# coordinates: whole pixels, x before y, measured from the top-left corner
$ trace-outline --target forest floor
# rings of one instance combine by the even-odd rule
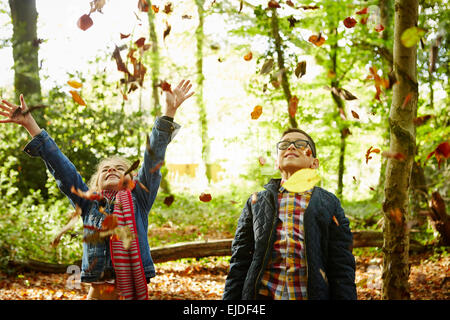
[[[148,286],[150,299],[161,300],[212,300],[221,299],[229,264],[228,259],[220,257],[211,257],[198,260],[192,259],[187,259],[171,262],[156,264],[157,275]],[[66,284],[70,274],[48,274],[32,272],[22,273],[23,274],[9,275],[0,272],[0,300],[82,300],[86,298],[90,286],[81,282],[78,288],[71,288]],[[450,255],[445,252],[439,254],[431,252],[411,255],[410,260],[411,265],[409,283],[412,300],[450,300]],[[381,300],[381,278],[382,262],[381,253],[368,250],[356,256],[357,267],[356,274],[357,291],[359,300]]]

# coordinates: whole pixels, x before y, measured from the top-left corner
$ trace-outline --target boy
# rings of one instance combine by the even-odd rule
[[[283,183],[299,170],[306,168],[317,169],[320,161],[316,158],[315,143],[307,133],[298,129],[289,129],[282,134],[281,141],[277,143],[277,165],[283,179],[273,179],[265,185],[265,189],[249,199],[241,214],[232,247],[232,254],[229,273],[226,280],[223,299],[286,300],[356,299],[355,272],[355,260],[352,254],[352,234],[349,227],[349,222],[336,196],[320,187],[314,187],[307,191],[298,193],[290,192],[283,187]]]

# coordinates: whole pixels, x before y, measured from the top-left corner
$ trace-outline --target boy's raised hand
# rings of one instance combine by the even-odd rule
[[[23,95],[21,93],[20,98],[20,106],[15,105],[10,102],[5,100],[1,100],[0,107],[3,111],[0,111],[0,115],[7,118],[0,119],[0,123],[16,123],[22,125],[33,137],[42,131],[41,130],[32,116],[25,102]]]
[[[166,110],[164,115],[168,116],[173,118],[178,108],[183,102],[194,94],[194,92],[189,92],[192,87],[192,85],[189,80],[182,80],[174,90],[170,91],[166,91]]]

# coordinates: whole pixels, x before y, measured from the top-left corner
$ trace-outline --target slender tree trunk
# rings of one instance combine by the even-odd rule
[[[155,25],[155,15],[151,7],[152,5],[151,0],[147,0],[149,7],[148,13],[149,29],[149,36],[151,43],[151,64],[152,98],[153,106],[152,115],[155,117],[161,116],[161,106],[159,96],[159,92],[158,87],[160,83],[160,62],[159,49],[157,35]],[[167,194],[171,194],[170,186],[167,177],[167,170],[164,165],[161,169],[161,181],[160,186],[163,192]]]
[[[275,41],[275,50],[277,53],[277,61],[278,67],[281,72],[281,84],[287,104],[289,110],[289,104],[292,96],[286,70],[284,58],[283,53],[283,46],[282,41],[279,30],[279,26],[278,17],[275,9],[271,9],[272,13],[271,20],[272,35]],[[289,116],[289,120],[291,127],[295,128],[299,127],[294,116],[293,118],[288,112]]]
[[[13,49],[14,67],[14,80],[16,103],[19,103],[19,97],[22,93],[29,107],[42,103],[38,56],[39,42],[37,35],[37,13],[35,0],[9,0],[13,27],[12,45]],[[21,150],[17,150],[18,165],[24,169],[20,170],[19,183],[19,189],[21,193],[27,194],[29,189],[42,190],[43,195],[47,196],[45,184],[47,180],[46,168],[39,162],[25,154]],[[42,110],[36,110],[33,115],[37,122],[41,125],[45,125]],[[23,140],[17,141],[21,145],[25,145],[29,140],[29,136],[24,136]]]
[[[197,9],[199,18],[199,23],[195,33],[197,45],[196,56],[197,78],[196,98],[199,109],[199,122],[201,134],[202,148],[202,157],[205,167],[205,173],[209,184],[212,176],[211,172],[210,155],[210,146],[208,134],[208,126],[207,115],[203,95],[204,83],[203,62],[204,24],[204,0],[196,0]]]
[[[390,129],[390,151],[403,153],[406,157],[406,161],[400,161],[390,158],[387,163],[385,189],[385,200],[383,204],[384,220],[384,238],[383,251],[384,255],[382,276],[383,280],[382,299],[410,299],[408,283],[409,273],[408,261],[409,257],[409,231],[407,227],[408,214],[408,191],[410,183],[412,165],[415,153],[415,127],[413,120],[417,113],[418,88],[416,78],[416,46],[409,48],[404,47],[400,40],[402,33],[407,29],[416,25],[418,20],[418,0],[395,0],[394,52],[394,72],[399,83],[393,87],[393,96],[389,119]],[[408,93],[413,95],[410,101],[403,109],[402,105]]]

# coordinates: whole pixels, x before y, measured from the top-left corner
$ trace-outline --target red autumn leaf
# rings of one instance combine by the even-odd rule
[[[155,5],[152,5],[151,7],[153,11],[155,14],[159,12],[159,7]]]
[[[86,106],[86,103],[85,102],[78,93],[77,91],[70,90],[69,92],[72,96],[73,100],[80,105],[85,106]]]
[[[164,165],[164,161],[161,161],[157,163],[154,167],[150,169],[150,173],[153,173],[160,169],[161,166]]]
[[[278,2],[274,0],[270,0],[268,3],[268,7],[271,8],[281,8],[280,4]]]
[[[291,7],[295,8],[295,4],[290,0],[287,0],[286,3],[288,5]]]
[[[361,15],[363,15],[368,13],[368,7],[366,7],[361,10],[356,12],[356,14]]]
[[[294,119],[297,112],[299,99],[295,96],[292,96],[290,100],[289,101],[289,109],[288,107],[289,115]]]
[[[444,142],[440,144],[439,145],[433,152],[432,152],[427,156],[426,160],[430,159],[434,154],[438,162],[438,166],[440,170],[440,166],[444,159],[448,159],[450,156],[450,145],[448,142]]]
[[[389,214],[391,218],[397,225],[401,225],[402,223],[402,217],[403,215],[400,209],[399,208],[395,208],[390,210]]]
[[[373,187],[370,187],[368,188],[372,191],[376,191]]]
[[[351,17],[346,17],[348,18],[345,18],[343,22],[345,27],[348,28],[352,28],[356,25],[357,21],[355,19]]]
[[[147,0],[138,0],[138,9],[143,12],[148,12],[149,6]]]
[[[168,195],[170,196],[165,197],[164,202],[164,204],[168,206],[169,207],[174,201],[174,196],[172,195]]]
[[[124,72],[126,74],[131,75],[127,67],[123,61],[121,56],[119,47],[116,46],[113,52],[113,58],[115,59],[118,71]]]
[[[115,215],[109,215],[103,220],[102,225],[102,230],[110,230],[115,229],[118,225],[118,217]]]
[[[402,161],[406,160],[406,156],[402,153],[398,152],[387,151],[383,151],[381,155],[386,158],[390,158],[395,159],[401,161]]]
[[[145,43],[145,37],[143,37],[139,38],[139,39],[135,41],[135,43],[138,48],[143,46]]]
[[[163,91],[173,92],[171,90],[171,85],[166,81],[162,81],[159,86],[160,86]]]
[[[251,51],[249,52],[244,56],[244,60],[246,61],[250,61],[252,59],[253,55]]]
[[[204,202],[208,202],[211,201],[212,197],[211,198],[211,194],[205,193],[201,193],[201,195],[199,197],[200,201]]]
[[[380,32],[384,30],[384,26],[381,24],[377,24],[374,28],[376,32]]]
[[[372,145],[367,151],[365,156],[366,160],[366,164],[367,164],[369,159],[373,159],[372,158],[370,155],[372,153],[380,153],[380,149],[374,148],[376,149],[372,149],[373,147]]]
[[[259,118],[261,116],[262,112],[262,106],[258,105],[257,106],[256,105],[251,113],[251,119],[255,120]]]
[[[423,125],[425,123],[434,116],[432,115],[426,115],[418,117],[413,120],[414,124],[417,126]]]
[[[127,34],[127,35],[120,33],[120,39],[123,39],[127,38],[132,34]]]
[[[77,22],[77,26],[82,30],[84,31],[91,27],[93,24],[93,22],[89,15],[84,14],[79,18]]]
[[[411,100],[412,96],[412,92],[409,92],[405,97],[405,98],[401,107],[401,109],[404,109],[410,100]]]
[[[323,45],[326,40],[319,32],[319,35],[311,35],[308,39],[308,41],[319,47]]]
[[[333,218],[334,223],[338,226],[339,226],[339,223],[336,217],[333,215],[332,220]]]
[[[368,20],[368,17],[362,17],[360,21],[360,22],[362,25],[366,25]]]
[[[89,190],[85,192],[75,188],[73,185],[71,188],[71,192],[76,195],[80,197],[85,199],[94,201],[96,200],[98,201],[103,199],[103,197],[99,194],[91,190]]]
[[[359,119],[359,117],[358,113],[354,112],[356,111],[351,110],[351,112],[354,118]]]

